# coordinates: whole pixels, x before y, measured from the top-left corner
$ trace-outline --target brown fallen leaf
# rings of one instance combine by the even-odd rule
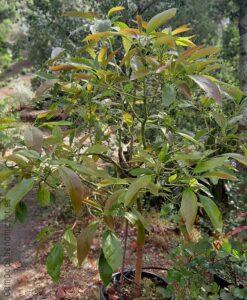
[[[27,275],[24,275],[20,276],[17,280],[17,285],[19,285],[26,284],[29,280],[29,276]]]
[[[21,267],[22,265],[20,261],[16,261],[11,264],[11,265],[13,269],[17,269]]]
[[[64,288],[62,287],[58,287],[56,291],[56,297],[59,299],[65,299],[66,295],[66,292]]]

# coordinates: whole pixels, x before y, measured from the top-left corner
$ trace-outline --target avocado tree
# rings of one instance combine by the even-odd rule
[[[153,17],[147,22],[138,14],[131,27],[120,20],[119,15],[125,7],[115,7],[110,9],[105,19],[100,19],[95,13],[74,11],[64,13],[69,17],[90,18],[93,22],[88,35],[83,39],[81,48],[72,56],[65,52],[60,52],[48,61],[49,73],[38,73],[54,87],[49,91],[55,101],[49,111],[39,115],[35,125],[24,132],[24,143],[13,149],[12,154],[4,157],[5,164],[0,171],[0,182],[5,185],[16,177],[18,181],[14,187],[5,189],[0,204],[0,216],[2,220],[15,212],[19,217],[25,205],[22,199],[29,190],[38,185],[37,198],[41,205],[49,205],[51,190],[65,187],[69,194],[76,219],[80,219],[83,205],[90,206],[94,212],[95,220],[86,226],[76,238],[72,228],[67,229],[61,243],[54,246],[47,259],[47,268],[54,281],[58,281],[65,250],[70,259],[81,264],[86,257],[97,231],[97,224],[103,220],[108,225],[102,236],[102,249],[99,260],[99,271],[104,284],[109,285],[112,274],[121,266],[124,271],[125,252],[114,228],[115,219],[124,220],[137,229],[137,255],[133,296],[138,297],[141,292],[140,284],[145,237],[148,227],[143,214],[143,202],[152,197],[160,197],[179,206],[179,224],[185,239],[190,240],[198,208],[203,207],[219,237],[223,232],[223,222],[221,213],[211,194],[210,187],[220,180],[237,180],[233,159],[247,165],[246,150],[242,142],[245,137],[237,134],[242,108],[241,100],[244,94],[237,88],[218,80],[212,74],[221,67],[217,57],[218,47],[195,46],[191,36],[186,34],[190,29],[186,24],[172,30],[166,23],[176,15],[176,9],[172,8]],[[43,137],[42,127],[48,127],[52,133],[47,137]],[[64,116],[62,121],[51,120],[58,114]]]

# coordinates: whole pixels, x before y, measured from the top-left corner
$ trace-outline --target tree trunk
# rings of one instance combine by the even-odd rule
[[[238,0],[240,11],[239,25],[240,43],[240,77],[241,87],[244,92],[247,92],[247,0]]]
[[[240,63],[239,67],[240,71],[240,80],[241,88],[246,94],[247,92],[247,0],[237,0],[237,2],[239,6],[239,26],[240,46]],[[247,108],[244,108],[243,112],[242,113],[243,118],[241,122],[242,127],[243,126],[242,130],[245,130],[247,127]]]

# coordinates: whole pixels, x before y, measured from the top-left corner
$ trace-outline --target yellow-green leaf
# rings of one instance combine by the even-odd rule
[[[4,169],[0,171],[0,184],[8,178],[14,173],[14,171],[10,169]]]
[[[197,51],[193,53],[190,57],[191,60],[196,60],[204,57],[207,56],[214,54],[220,51],[220,48],[218,47],[206,47],[208,48],[204,48]]]
[[[172,174],[174,175],[169,176],[168,181],[170,183],[174,182],[177,178],[177,174]]]
[[[64,13],[63,16],[70,17],[77,17],[91,19],[97,16],[97,13],[93,12],[89,12],[73,11],[68,11]]]
[[[196,218],[198,205],[197,202],[197,198],[194,192],[190,189],[183,190],[182,199],[180,211],[187,230],[189,234],[190,234],[193,228],[194,223]]]
[[[121,6],[116,6],[118,7],[114,7],[109,10],[107,14],[108,17],[111,17],[112,14],[117,13],[121,11],[125,10],[125,7]]]
[[[152,32],[158,28],[159,27],[163,25],[176,15],[176,10],[174,7],[156,15],[148,22],[147,26],[147,30],[146,30],[148,34]]]
[[[188,24],[184,25],[183,25],[179,27],[172,31],[172,35],[176,35],[180,33],[186,32],[190,30],[191,30],[191,29]]]
[[[139,71],[133,71],[131,75],[130,80],[135,80],[143,77],[149,74],[149,70],[143,68],[141,69],[137,70]]]

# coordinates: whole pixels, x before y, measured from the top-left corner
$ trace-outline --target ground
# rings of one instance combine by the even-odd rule
[[[70,215],[66,216],[63,210],[69,210],[61,204],[61,209],[54,210],[54,206],[48,209],[41,209],[37,204],[35,197],[35,192],[31,192],[26,197],[25,202],[28,206],[29,211],[27,221],[23,224],[13,224],[13,220],[11,220],[11,229],[10,233],[11,241],[10,245],[11,251],[7,256],[3,256],[3,248],[6,243],[4,240],[5,223],[0,223],[0,243],[1,247],[0,272],[2,279],[7,268],[5,264],[10,257],[10,262],[11,280],[10,285],[11,295],[7,297],[4,296],[4,290],[3,281],[1,281],[0,290],[0,299],[16,300],[67,299],[75,299],[87,300],[98,299],[98,288],[100,283],[100,279],[97,272],[97,260],[100,247],[100,240],[98,236],[96,237],[88,259],[81,267],[73,266],[66,257],[61,274],[61,280],[59,284],[54,284],[47,273],[45,263],[50,246],[58,241],[63,235],[64,228],[73,224],[73,221]],[[172,247],[177,237],[172,227],[165,222],[155,222],[155,213],[153,213],[152,225],[150,228],[152,233],[147,238],[147,242],[145,248],[145,255],[144,266],[148,267],[152,266],[169,268],[170,264],[164,259],[164,255],[170,247]],[[50,224],[51,219],[55,220],[56,234],[40,248],[35,240],[35,236],[41,229]],[[135,254],[135,233],[132,228],[129,233],[129,242],[126,268],[133,266]],[[86,215],[82,222],[79,222],[75,231],[79,231],[90,220]],[[122,238],[123,232],[121,227],[118,227],[117,232]],[[164,272],[159,271],[159,275],[164,275]]]

